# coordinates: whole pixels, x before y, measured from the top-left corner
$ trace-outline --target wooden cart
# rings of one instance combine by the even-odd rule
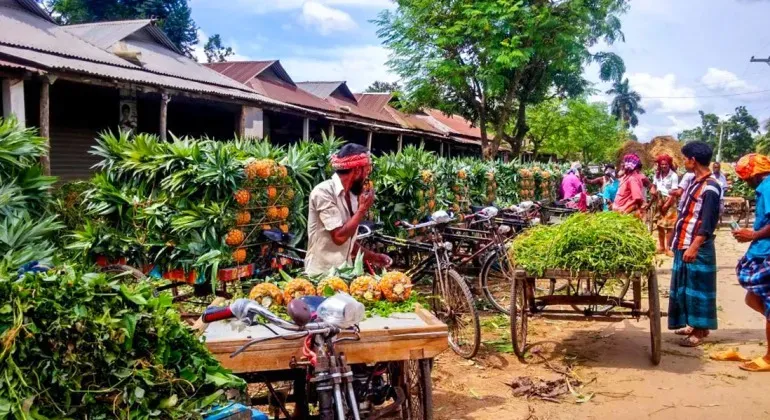
[[[742,220],[745,227],[750,226],[749,222],[750,216],[750,204],[748,200],[742,197],[724,197],[724,210],[722,216],[724,222],[728,215],[732,221],[733,220],[740,224]]]
[[[350,365],[373,366],[388,370],[388,380],[405,390],[406,398],[400,410],[403,419],[432,419],[432,393],[430,371],[434,357],[448,348],[448,328],[424,308],[417,308],[414,313],[394,314],[387,318],[375,317],[367,319],[360,324],[360,340],[339,342],[335,347],[337,351],[345,355]],[[271,403],[284,417],[307,418],[308,390],[300,341],[278,339],[257,344],[231,359],[231,354],[251,339],[273,335],[264,325],[248,327],[239,332],[227,323],[213,323],[205,331],[206,345],[222,365],[252,383],[266,383],[269,392],[267,401],[254,401],[259,404]],[[272,384],[276,382],[291,383],[292,391],[281,394]],[[294,414],[290,415],[285,407],[275,402],[296,402]]]
[[[547,270],[541,277],[520,269],[516,271],[511,294],[511,333],[514,352],[520,357],[524,356],[527,340],[527,321],[530,316],[552,317],[562,319],[593,319],[610,321],[624,319],[639,319],[643,316],[648,317],[650,322],[651,358],[653,364],[659,365],[661,357],[661,312],[656,270],[652,268],[646,273],[620,273],[612,275],[601,275],[590,272],[581,272],[575,273],[562,270]],[[643,281],[646,277],[648,292],[648,305],[643,309]],[[630,300],[627,296],[630,288],[632,292]],[[551,285],[543,288],[543,281]],[[560,288],[555,287],[557,282],[561,282]]]

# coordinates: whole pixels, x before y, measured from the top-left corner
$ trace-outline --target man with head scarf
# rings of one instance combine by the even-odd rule
[[[717,329],[716,281],[716,257],[714,243],[714,234],[718,221],[721,188],[709,169],[709,165],[712,155],[712,148],[704,142],[696,141],[687,144],[682,148],[686,169],[694,174],[694,179],[684,192],[684,201],[673,230],[674,234],[670,246],[674,254],[670,289],[668,327],[680,335],[686,335],[679,344],[686,347],[695,347],[701,345],[711,330]]]
[[[677,214],[676,207],[672,205],[675,201],[675,196],[670,193],[678,188],[679,179],[674,167],[672,158],[666,154],[661,154],[656,158],[657,168],[653,181],[651,192],[651,201],[643,207],[646,211],[653,203],[657,203],[658,207],[653,215],[653,221],[658,231],[659,245],[657,251],[660,254],[665,253],[670,256],[673,256],[673,252],[668,248],[667,241],[667,234],[673,228],[677,218]]]
[[[356,144],[346,144],[331,158],[331,165],[335,172],[332,178],[317,185],[312,191],[309,198],[308,231],[308,246],[305,262],[306,273],[312,276],[325,273],[350,261],[359,251],[363,252],[365,261],[377,267],[387,267],[391,263],[390,258],[383,254],[378,254],[358,246],[355,240],[359,225],[366,217],[368,211],[374,203],[374,191],[366,185],[372,169],[371,157],[367,148]]]
[[[584,192],[584,186],[581,180],[580,173],[583,166],[578,162],[573,162],[566,175],[563,177],[561,185],[561,198],[565,200],[570,199],[583,192]]]
[[[740,283],[747,291],[745,302],[749,307],[763,315],[765,319],[766,344],[768,348],[764,356],[742,364],[740,368],[750,371],[770,371],[770,175],[770,159],[766,156],[752,153],[741,158],[736,167],[736,172],[739,177],[756,190],[756,209],[754,225],[752,229],[738,229],[732,232],[735,239],[743,243],[747,242],[751,243],[745,255],[739,262],[736,268],[737,276]]]
[[[630,214],[635,212],[643,206],[645,200],[643,191],[644,186],[639,175],[639,170],[641,166],[641,159],[635,154],[626,154],[623,159],[622,168],[624,174],[619,183],[618,189],[612,209],[615,211],[626,214]]]

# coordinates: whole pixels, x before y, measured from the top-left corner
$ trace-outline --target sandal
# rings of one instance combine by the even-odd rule
[[[739,368],[745,371],[754,372],[770,372],[770,363],[767,362],[764,357],[759,357],[747,362],[742,363]]]
[[[693,331],[693,327],[688,326],[674,331],[674,334],[683,336],[687,336],[691,335]]]
[[[686,337],[684,337],[679,341],[679,345],[683,347],[689,347],[691,348],[698,347],[703,344],[703,339],[693,334],[690,335]]]
[[[674,255],[673,251],[669,250],[667,250],[666,252],[665,250],[665,255],[669,257],[674,257]]]
[[[743,356],[735,349],[726,350],[712,353],[709,356],[711,360],[718,361],[736,361],[745,362],[750,360]]]

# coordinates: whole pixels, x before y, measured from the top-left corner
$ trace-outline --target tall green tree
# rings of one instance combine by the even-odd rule
[[[638,116],[646,112],[641,106],[641,96],[635,91],[630,88],[628,79],[627,78],[622,81],[615,81],[612,87],[606,93],[614,96],[610,105],[612,114],[618,119],[624,122],[626,127],[635,127],[639,124]]]
[[[770,120],[766,120],[764,126],[765,133],[760,135],[756,137],[755,142],[755,152],[767,155],[770,154]]]
[[[225,62],[229,56],[235,55],[232,47],[225,47],[222,42],[221,38],[219,34],[215,34],[210,36],[204,46],[204,53],[208,63],[219,62]]]
[[[720,136],[722,136],[722,161],[735,161],[743,155],[755,151],[755,138],[759,130],[759,121],[749,113],[745,106],[740,106],[735,109],[735,113],[727,119],[721,119],[716,115],[711,113],[707,114],[702,111],[698,111],[701,117],[701,126],[681,132],[678,136],[679,140],[686,142],[696,140],[707,142],[713,148],[716,159]]]
[[[397,82],[391,82],[375,81],[364,91],[367,93],[392,93],[397,92],[401,90],[401,85]]]
[[[486,159],[495,156],[502,141],[509,143],[517,155],[529,128],[526,122],[527,107],[552,97],[573,97],[584,93],[591,85],[582,75],[587,63],[600,63],[600,75],[603,80],[619,80],[626,69],[620,56],[607,52],[593,52],[593,48],[601,39],[610,44],[623,38],[619,17],[627,8],[627,0],[563,0],[559,1],[523,0],[397,0],[398,9],[382,12],[376,21],[379,36],[392,53],[389,65],[402,79],[412,108],[434,107],[448,113],[456,113],[477,124],[480,129],[483,154]]]
[[[529,140],[530,150],[536,159],[543,145],[553,144],[555,140],[560,138],[566,135],[566,120],[565,115],[567,111],[564,101],[554,98],[542,102],[532,107],[527,114],[527,123],[529,130],[527,137]]]
[[[159,26],[176,46],[187,55],[192,57],[193,46],[197,44],[197,27],[191,16],[191,10],[187,0],[44,0],[44,4],[56,19],[62,24],[76,24],[115,20],[140,19],[156,18]]]
[[[586,162],[598,162],[609,158],[613,156],[627,136],[626,132],[621,121],[615,118],[608,110],[607,104],[599,102],[589,103],[583,98],[574,98],[566,101],[562,106],[562,111],[554,114],[558,116],[552,124],[558,128],[544,139],[542,146],[543,151],[557,154],[560,158],[571,159],[577,159]]]

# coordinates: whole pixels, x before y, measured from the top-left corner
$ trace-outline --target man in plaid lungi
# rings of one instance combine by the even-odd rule
[[[770,371],[770,176],[770,159],[766,155],[750,154],[741,158],[736,167],[736,172],[740,178],[756,189],[756,211],[753,229],[738,229],[733,232],[733,236],[740,242],[752,242],[745,255],[739,262],[736,268],[736,272],[740,283],[747,291],[745,301],[748,306],[764,316],[768,350],[764,356],[741,364],[741,369],[754,372],[765,371]]]
[[[716,258],[713,238],[718,219],[719,209],[720,187],[708,168],[712,155],[712,149],[705,143],[696,141],[686,144],[682,149],[687,170],[694,173],[695,177],[692,182],[683,193],[683,205],[674,228],[674,233],[670,248],[674,253],[670,291],[668,325],[677,334],[686,336],[680,342],[681,346],[694,347],[701,345],[704,338],[709,335],[709,331],[717,329],[716,288]]]

